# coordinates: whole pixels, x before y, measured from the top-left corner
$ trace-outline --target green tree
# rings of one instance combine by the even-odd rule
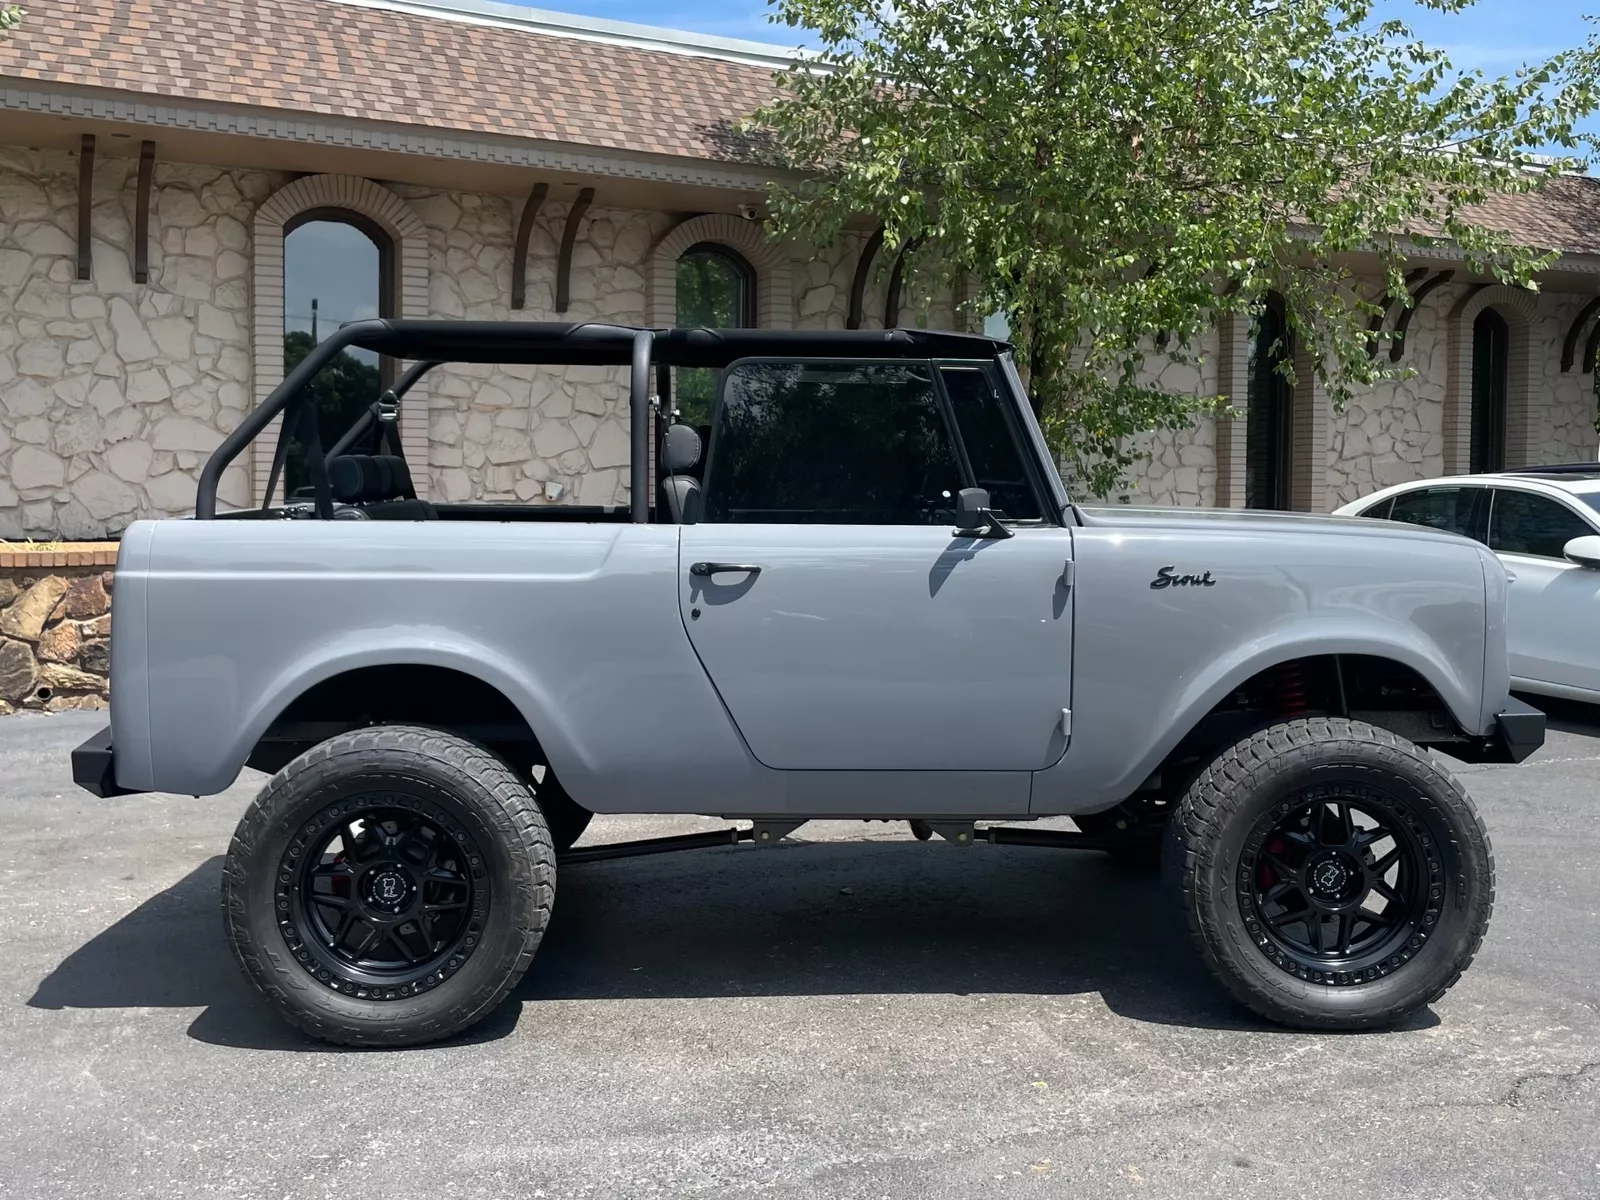
[[[1472,266],[1524,287],[1548,260],[1479,226],[1474,207],[1493,194],[1533,190],[1594,146],[1573,124],[1597,106],[1595,41],[1500,79],[1457,69],[1398,22],[1374,22],[1369,0],[898,0],[775,0],[777,21],[816,31],[821,59],[782,75],[783,95],[751,120],[803,182],[773,185],[773,232],[825,245],[865,214],[884,222],[888,246],[915,243],[924,280],[973,285],[972,316],[1004,312],[1046,432],[1080,491],[1101,495],[1117,488],[1136,459],[1131,435],[1147,429],[1182,427],[1228,398],[1172,395],[1149,383],[1148,355],[1196,356],[1202,335],[1226,312],[1254,315],[1268,290],[1286,296],[1291,327],[1339,404],[1395,368],[1372,349],[1366,325],[1382,299],[1351,281],[1352,254],[1375,251],[1397,296],[1406,256],[1448,239],[1464,249]],[[1531,148],[1559,146],[1571,161],[1536,160]],[[1432,8],[1457,11],[1472,0],[1418,0]]]
[[[0,40],[4,39],[10,32],[20,25],[22,17],[26,14],[24,10],[14,5],[0,5]]]
[[[318,432],[325,454],[381,393],[380,371],[376,365],[365,362],[346,349],[314,376],[311,387],[318,423]],[[291,441],[285,465],[286,488],[289,492],[309,484],[304,448],[296,435]],[[285,375],[293,370],[315,348],[311,335],[303,330],[285,333]]]

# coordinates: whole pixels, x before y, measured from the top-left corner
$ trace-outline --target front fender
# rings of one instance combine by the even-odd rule
[[[1463,730],[1482,734],[1487,631],[1484,573],[1474,544],[1445,536],[1373,536],[1354,523],[1262,519],[1246,514],[1155,514],[1093,524],[1080,531],[1072,741],[1059,764],[1035,775],[1033,812],[1095,812],[1129,797],[1212,708],[1254,675],[1281,662],[1322,654],[1384,657],[1413,670],[1435,690]],[[1181,587],[1153,585],[1164,568],[1199,578],[1207,571],[1214,583]]]

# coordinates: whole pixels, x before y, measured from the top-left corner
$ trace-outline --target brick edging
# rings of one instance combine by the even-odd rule
[[[114,542],[74,542],[62,544],[54,548],[46,550],[0,545],[0,569],[48,569],[74,567],[115,567],[118,545]]]

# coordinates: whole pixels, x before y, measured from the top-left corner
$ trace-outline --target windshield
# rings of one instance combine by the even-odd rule
[[[1600,512],[1600,492],[1590,492],[1588,493],[1576,493],[1577,497],[1586,505],[1591,509]]]

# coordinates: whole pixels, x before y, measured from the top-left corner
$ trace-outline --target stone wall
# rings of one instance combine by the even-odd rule
[[[286,176],[156,163],[151,216],[150,283],[135,284],[131,259],[137,160],[102,155],[95,166],[91,280],[76,280],[77,158],[72,154],[0,147],[0,538],[101,536],[138,518],[192,512],[198,466],[247,410],[249,379],[249,230],[252,211]],[[223,483],[225,497],[243,500],[246,484],[242,466]]]
[[[626,369],[578,366],[563,368],[449,364],[429,376],[429,469],[433,498],[446,501],[561,502],[608,505],[626,502],[629,420]],[[646,322],[645,265],[651,246],[673,223],[665,213],[590,208],[573,251],[570,306],[565,314],[554,313],[555,266],[568,205],[546,202],[535,221],[528,259],[526,308],[514,312],[509,306],[515,220],[521,201],[393,185],[428,228],[431,316],[489,320]]]
[[[51,711],[105,707],[109,694],[110,597],[116,553],[114,543],[67,544],[49,551],[0,548],[0,716],[24,707]]]

